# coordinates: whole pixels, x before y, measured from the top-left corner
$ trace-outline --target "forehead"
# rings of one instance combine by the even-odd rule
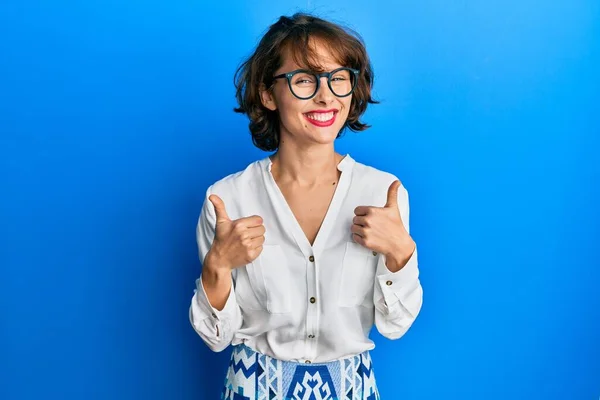
[[[297,69],[307,69],[317,71],[329,71],[343,66],[343,56],[338,52],[334,51],[333,47],[323,40],[318,40],[312,39],[305,45],[299,45],[295,43],[291,43],[284,47],[281,56],[282,58],[281,71],[287,71]]]

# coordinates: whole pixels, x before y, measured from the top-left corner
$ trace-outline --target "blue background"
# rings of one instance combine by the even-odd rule
[[[375,96],[383,102],[369,109],[365,119],[374,127],[360,134],[349,132],[335,144],[339,152],[399,176],[411,195],[411,232],[418,244],[425,306],[411,330],[399,341],[389,341],[372,332],[377,344],[373,356],[383,399],[524,399],[591,400],[600,397],[600,261],[599,162],[600,3],[594,0],[434,1],[367,2],[354,0],[253,2],[238,0],[219,2],[135,0],[45,2],[4,0],[0,4],[0,399],[217,399],[230,351],[211,353],[188,322],[188,306],[199,271],[194,229],[207,185],[268,154],[252,147],[245,117],[234,113],[233,72],[277,16],[305,9],[350,25],[364,35],[375,69]]]

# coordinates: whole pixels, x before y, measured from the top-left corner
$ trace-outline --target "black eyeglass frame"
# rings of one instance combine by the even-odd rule
[[[272,77],[273,80],[284,78],[287,78],[288,86],[292,94],[297,98],[301,100],[308,100],[314,97],[319,92],[321,81],[321,77],[326,77],[328,86],[332,93],[336,96],[341,98],[346,97],[352,94],[356,86],[358,80],[359,70],[347,67],[341,67],[329,72],[316,73],[312,71],[304,69],[299,69],[285,73]],[[292,84],[291,81],[294,75],[299,73],[307,73],[317,77],[317,82],[315,92],[311,96],[305,97],[301,97],[296,94],[292,88]],[[340,96],[336,94],[331,85],[331,78],[333,75],[342,70],[347,70],[354,74],[354,78],[350,92],[346,95]]]

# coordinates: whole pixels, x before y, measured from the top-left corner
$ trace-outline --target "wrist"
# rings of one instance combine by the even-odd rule
[[[229,276],[231,269],[219,254],[211,249],[207,254],[204,261],[203,268],[203,273],[209,276],[213,280],[220,280],[224,278]]]
[[[414,253],[416,247],[416,243],[412,242],[411,246],[408,247],[411,250],[401,249],[386,254],[386,267],[392,272],[397,272],[403,268],[408,262]]]

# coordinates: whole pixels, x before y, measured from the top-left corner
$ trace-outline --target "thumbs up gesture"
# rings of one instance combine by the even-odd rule
[[[354,211],[355,215],[351,229],[353,240],[367,248],[385,255],[387,268],[393,272],[401,269],[408,261],[414,252],[416,245],[412,238],[406,230],[402,221],[397,199],[401,182],[397,180],[392,183],[388,189],[387,201],[384,207],[364,206],[356,207]]]
[[[213,194],[208,197],[214,206],[216,215],[215,237],[212,245],[209,251],[218,257],[218,261],[219,266],[231,269],[240,267],[251,262],[259,256],[263,248],[265,228],[261,217],[257,215],[233,220],[231,220],[228,215],[223,201],[219,196]]]

